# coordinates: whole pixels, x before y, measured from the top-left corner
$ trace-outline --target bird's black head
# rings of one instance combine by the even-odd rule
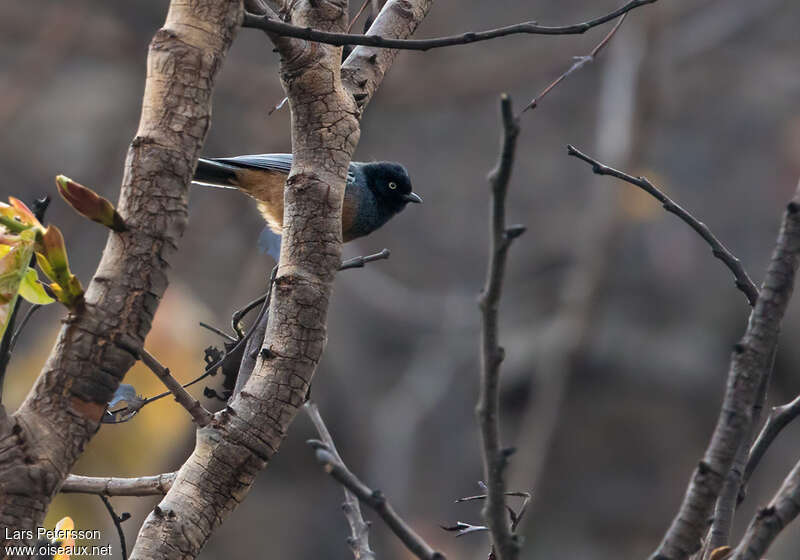
[[[404,208],[407,203],[421,203],[422,199],[412,191],[411,181],[406,170],[402,165],[392,162],[373,162],[364,164],[362,168],[368,187],[379,201],[394,213],[398,212]]]

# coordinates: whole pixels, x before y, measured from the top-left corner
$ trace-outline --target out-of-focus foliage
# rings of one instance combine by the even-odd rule
[[[39,282],[37,272],[29,266],[43,229],[36,218],[22,202],[12,197],[9,204],[0,203],[0,340],[5,336],[7,326],[18,297],[35,304],[44,305],[54,301],[44,290]]]

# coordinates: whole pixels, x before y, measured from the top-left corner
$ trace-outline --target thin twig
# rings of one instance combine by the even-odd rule
[[[37,311],[44,306],[37,304],[32,304],[28,309],[19,325],[11,337],[8,348],[8,354],[12,353],[21,334],[28,322],[36,311]]]
[[[458,35],[429,39],[391,39],[376,35],[359,35],[327,32],[308,28],[298,27],[267,16],[260,16],[246,13],[242,26],[246,28],[256,28],[276,36],[298,38],[337,46],[350,45],[359,45],[383,48],[426,51],[430,49],[467,44],[518,34],[560,35],[581,34],[592,28],[612,20],[640,6],[653,3],[658,0],[630,0],[625,5],[603,16],[578,24],[563,26],[542,26],[533,21],[526,22],[481,32],[468,32]]]
[[[346,33],[350,33],[355,23],[360,17],[366,8],[372,0],[364,0],[361,6],[355,15],[351,20],[347,28]]]
[[[256,301],[262,301],[260,310],[255,320],[246,333],[229,349],[227,349],[221,358],[206,367],[203,374],[181,386],[185,389],[201,381],[211,375],[219,368],[227,364],[232,357],[237,355],[237,351],[242,348],[257,330],[257,326],[263,317],[268,311],[271,299],[272,289],[277,272],[278,267],[276,265],[271,272],[268,287],[268,292]],[[172,394],[168,391],[144,400],[139,408]]]
[[[371,255],[354,257],[343,261],[340,266],[339,271],[355,268],[363,268],[367,263],[379,260],[384,260],[390,257],[390,250],[385,248],[377,253]]]
[[[662,203],[662,207],[667,211],[676,215],[698,233],[707,243],[711,247],[713,255],[724,263],[733,274],[737,288],[744,293],[750,305],[755,305],[759,290],[750,278],[738,258],[733,255],[716,237],[705,224],[701,222],[671,199],[644,177],[635,177],[607,166],[581,152],[572,145],[567,146],[569,155],[574,156],[590,164],[594,173],[601,175],[609,175],[620,179],[640,188]]]
[[[750,433],[753,410],[762,388],[762,381],[768,373],[776,346],[781,323],[792,294],[795,276],[800,258],[800,184],[793,199],[787,206],[776,245],[762,286],[750,316],[744,336],[734,347],[729,370],[727,386],[717,424],[704,456],[693,474],[681,507],[651,560],[663,560],[687,557],[700,549],[702,536],[706,531],[709,517],[740,447]]]
[[[74,493],[97,494],[108,496],[136,496],[165,495],[171,486],[176,476],[175,472],[132,478],[106,477],[93,477],[69,474],[60,490],[63,493]]]
[[[501,110],[503,129],[502,144],[496,168],[489,175],[492,196],[490,222],[490,254],[485,285],[478,302],[482,313],[481,346],[481,389],[476,411],[481,435],[484,475],[487,482],[487,498],[483,513],[499,560],[515,560],[519,553],[519,542],[512,533],[506,518],[504,471],[507,465],[509,455],[514,451],[501,448],[499,421],[500,365],[505,354],[498,341],[498,312],[508,251],[513,240],[524,232],[525,228],[521,226],[506,227],[505,214],[505,201],[514,160],[516,141],[519,131],[518,120],[514,117],[510,98],[504,94],[501,98]]]
[[[232,336],[231,336],[220,329],[204,322],[199,322],[200,326],[216,334],[225,339],[229,342],[235,342],[238,340]]]
[[[537,107],[539,102],[554,88],[571,74],[579,70],[587,64],[593,62],[600,53],[611,40],[624,21],[627,16],[625,12],[605,37],[596,45],[589,55],[574,57],[574,63],[563,73],[546,87],[535,97],[529,103],[520,113],[521,114]]]
[[[130,514],[126,512],[121,515],[123,516],[118,516],[115,511],[109,500],[106,496],[99,494],[98,496],[102,501],[112,519],[117,531],[120,542],[122,556],[123,560],[127,560],[128,556],[126,543],[123,529],[122,528],[121,523],[130,518]]]
[[[344,502],[342,506],[344,514],[350,528],[351,536],[347,539],[356,560],[375,560],[375,555],[369,544],[369,523],[365,521],[362,514],[358,497],[345,486],[344,491]],[[343,463],[330,433],[322,418],[316,403],[310,400],[305,403],[304,408],[315,427],[322,441],[336,461]]]
[[[351,472],[344,463],[336,458],[326,444],[321,441],[312,439],[306,442],[314,448],[317,461],[323,465],[326,472],[370,507],[378,513],[387,525],[403,543],[409,551],[422,560],[444,560],[445,556],[432,548],[396,513],[380,490],[373,490],[368,487]]]
[[[790,423],[800,415],[800,396],[797,396],[794,400],[784,405],[773,407],[769,417],[763,427],[751,449],[749,454],[749,458],[742,479],[742,484],[745,485],[749,482],[751,476],[765,454],[767,450],[781,431]]]
[[[171,374],[169,370],[165,367],[154,357],[146,350],[143,347],[140,351],[140,359],[150,370],[154,372],[174,396],[176,401],[187,410],[199,427],[207,426],[213,420],[213,414],[204,408],[201,403],[190,394],[186,390]]]

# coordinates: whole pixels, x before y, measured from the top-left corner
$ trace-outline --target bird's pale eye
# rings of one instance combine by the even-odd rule
[[[397,187],[397,183],[393,182],[389,182],[388,185],[389,188],[393,190],[395,190]]]

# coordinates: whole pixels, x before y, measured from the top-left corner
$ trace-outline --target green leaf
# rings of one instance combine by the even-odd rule
[[[56,301],[47,294],[38,279],[35,269],[29,267],[23,277],[19,287],[19,295],[27,301],[33,304],[42,305],[47,305]]]
[[[33,253],[36,232],[30,229],[22,232],[15,238],[13,244],[0,244],[0,340],[5,335],[20,289],[21,284],[26,274],[31,257]]]

